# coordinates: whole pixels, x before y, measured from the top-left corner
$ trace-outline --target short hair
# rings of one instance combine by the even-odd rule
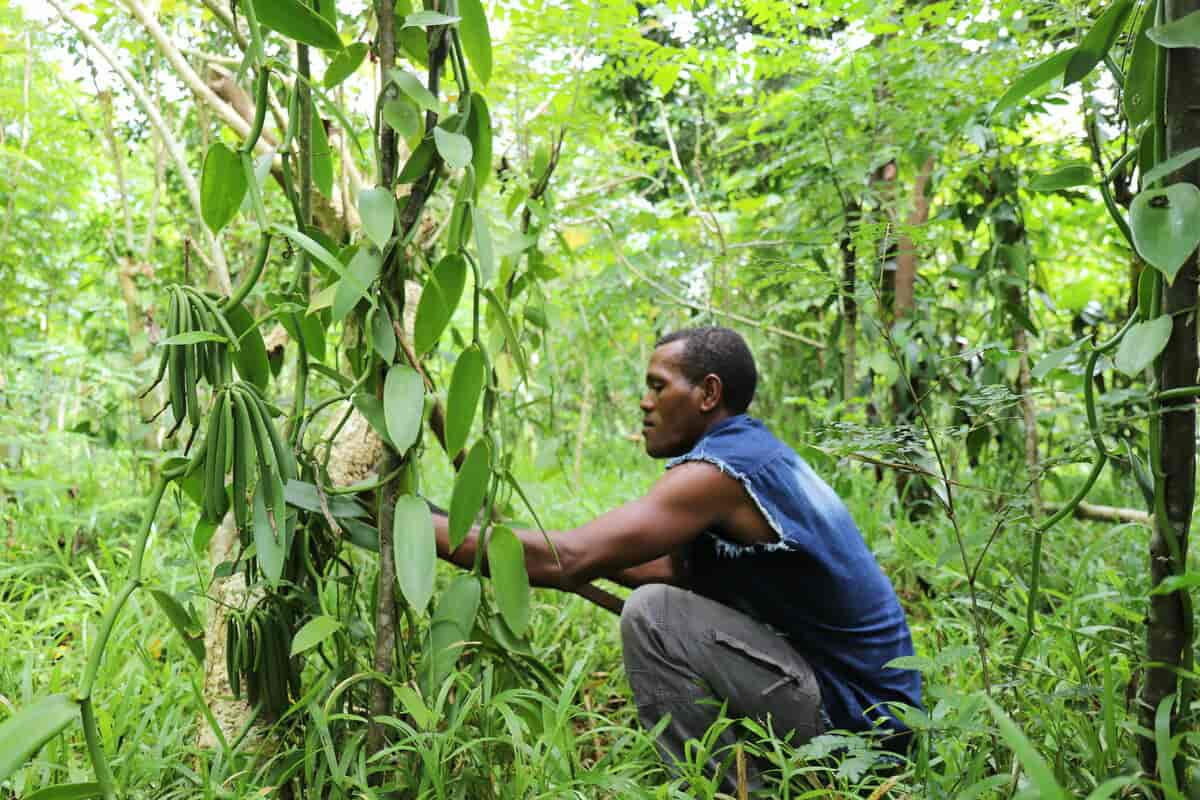
[[[723,388],[722,403],[731,414],[745,413],[753,398],[757,382],[757,370],[753,356],[743,337],[734,330],[719,326],[705,326],[677,330],[664,335],[655,343],[655,348],[677,341],[684,341],[681,371],[693,385],[701,383],[707,374],[715,374],[721,379]]]

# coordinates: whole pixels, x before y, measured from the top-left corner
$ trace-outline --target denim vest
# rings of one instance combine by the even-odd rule
[[[707,461],[740,482],[779,538],[777,542],[751,545],[736,544],[717,529],[706,531],[691,543],[689,558],[695,591],[751,615],[785,636],[812,667],[821,687],[825,711],[834,728],[861,731],[879,726],[899,735],[888,746],[904,746],[908,730],[888,706],[891,701],[921,707],[921,676],[915,671],[883,667],[890,659],[914,654],[906,619],[889,579],[885,577],[841,499],[792,449],[775,437],[762,423],[744,414],[725,419],[712,426],[689,452],[668,462],[667,469],[688,461]]]

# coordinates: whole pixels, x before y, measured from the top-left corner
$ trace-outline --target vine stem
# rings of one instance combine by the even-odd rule
[[[263,232],[260,239],[254,262],[250,271],[234,292],[221,306],[221,311],[228,312],[235,310],[245,299],[261,277],[268,257],[271,237],[269,233]]]
[[[1012,661],[1019,664],[1032,638],[1036,617],[1036,607],[1040,592],[1041,560],[1045,533],[1060,521],[1072,513],[1087,496],[1112,455],[1103,442],[1095,398],[1094,383],[1094,374],[1099,357],[1117,346],[1136,321],[1137,315],[1132,315],[1119,331],[1109,339],[1095,345],[1089,356],[1084,372],[1084,395],[1086,416],[1090,434],[1098,455],[1091,472],[1080,490],[1052,516],[1038,525],[1035,529],[1031,561],[1031,569],[1026,612],[1026,628]]]
[[[1079,504],[1085,499],[1106,465],[1109,455],[1102,450],[1098,455],[1091,471],[1084,484],[1072,499],[1035,529],[1028,600],[1026,610],[1026,630],[1017,648],[1013,661],[1020,662],[1032,638],[1035,628],[1036,606],[1039,591],[1041,567],[1041,558],[1044,534],[1057,523],[1072,513]]]
[[[378,490],[376,516],[379,534],[379,568],[374,606],[374,640],[371,661],[373,669],[379,676],[370,683],[368,698],[368,722],[365,749],[369,758],[383,750],[387,742],[387,730],[380,718],[392,714],[393,694],[389,681],[394,665],[393,653],[396,643],[397,610],[396,599],[397,590],[393,548],[394,505],[400,491],[399,483],[408,481],[400,478],[384,483]],[[395,65],[395,0],[375,0],[374,7],[377,21],[376,48],[378,53],[381,94],[392,91],[388,72]],[[398,154],[396,131],[381,123],[377,132],[377,184],[390,189],[395,179]],[[390,446],[385,446],[379,469],[380,475],[388,475],[404,466],[404,458]],[[369,353],[367,360],[378,374],[377,392],[382,400],[386,369],[375,366],[378,362],[377,357]],[[369,785],[378,786],[384,777],[375,771],[368,778]],[[430,67],[432,71],[436,62],[431,58]]]
[[[75,697],[81,708],[81,720],[87,745],[95,774],[105,800],[113,800],[117,797],[114,777],[105,757],[92,702],[91,694],[106,647],[118,617],[128,599],[141,584],[141,571],[148,539],[168,483],[198,465],[206,447],[202,445],[187,464],[162,473],[157,479],[134,546],[126,582],[122,589],[111,601],[101,622]]]
[[[103,655],[104,650],[118,616],[128,598],[141,583],[141,570],[148,538],[155,518],[167,485],[172,478],[168,477],[169,473],[165,473],[157,479],[152,493],[150,506],[142,521],[142,525],[135,543],[126,584],[110,604],[101,623],[96,639],[89,653],[88,661],[76,694],[76,700],[83,701],[89,699]],[[202,447],[197,450],[197,456],[204,451]]]

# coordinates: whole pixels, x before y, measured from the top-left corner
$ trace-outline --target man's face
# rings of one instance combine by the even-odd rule
[[[640,403],[643,414],[643,436],[647,453],[654,458],[667,458],[685,454],[704,433],[707,427],[704,389],[702,385],[693,385],[680,368],[686,343],[680,339],[657,348],[652,354],[646,374],[646,391]]]

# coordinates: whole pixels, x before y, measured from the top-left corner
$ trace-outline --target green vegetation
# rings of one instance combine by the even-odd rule
[[[1196,716],[1188,544],[1195,480],[1197,245],[1200,240],[1200,132],[1187,101],[1200,93],[1198,3],[845,3],[835,9],[780,2],[669,4],[255,0],[147,5],[127,0],[81,10],[56,1],[0,8],[0,537],[0,631],[0,797],[713,797],[716,781],[704,768],[716,730],[670,773],[630,705],[614,617],[577,597],[531,589],[508,526],[570,528],[644,491],[659,473],[635,435],[641,373],[656,335],[688,324],[728,323],[749,338],[764,378],[753,408],[843,496],[909,612],[927,707],[903,712],[918,735],[906,761],[882,761],[861,738],[834,733],[798,747],[742,720],[743,750],[775,766],[771,797],[1183,797],[1195,794]],[[449,508],[452,541],[480,521],[494,578],[437,564],[425,498]]]

